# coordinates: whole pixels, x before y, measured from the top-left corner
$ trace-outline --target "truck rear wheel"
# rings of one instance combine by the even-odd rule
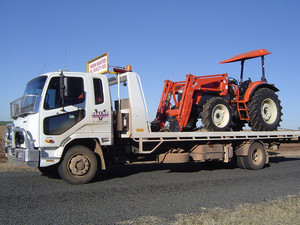
[[[58,168],[58,172],[62,179],[72,184],[82,184],[87,183],[92,180],[96,173],[98,168],[98,162],[96,156],[88,147],[82,146],[77,145],[70,148],[66,153],[63,159]]]
[[[230,106],[227,101],[220,97],[215,97],[217,98],[212,98],[206,102],[203,106],[202,117],[202,122],[205,128],[209,131],[225,131],[230,130],[230,128],[232,121],[232,110]]]
[[[237,166],[240,168],[254,170],[258,170],[263,168],[266,162],[266,152],[264,147],[261,143],[257,142],[255,142],[251,144],[248,150],[248,155],[246,156],[237,156]]]
[[[243,156],[237,156],[236,159],[237,167],[243,169],[247,169],[244,163],[245,157]]]
[[[253,96],[249,104],[248,103],[248,108],[250,119],[249,125],[253,130],[258,131],[272,131],[277,129],[281,120],[282,115],[280,101],[274,91],[268,88],[262,88],[257,90]]]

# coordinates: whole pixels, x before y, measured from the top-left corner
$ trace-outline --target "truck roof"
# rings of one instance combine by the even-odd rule
[[[84,76],[82,75],[86,76],[91,75],[104,76],[104,75],[92,73],[80,72],[66,71],[62,71],[64,75],[70,75],[75,76],[73,75],[78,76]],[[49,72],[39,75],[42,76],[46,76],[44,75],[48,76],[61,74],[60,73],[60,71],[55,71],[57,72]]]

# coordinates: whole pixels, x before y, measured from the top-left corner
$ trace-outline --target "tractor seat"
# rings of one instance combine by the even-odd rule
[[[249,79],[241,83],[239,89],[241,97],[242,95],[243,97],[248,88],[250,83],[252,82],[250,78]]]

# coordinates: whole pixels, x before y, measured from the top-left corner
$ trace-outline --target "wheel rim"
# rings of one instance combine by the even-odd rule
[[[72,175],[78,176],[82,176],[86,174],[89,170],[90,166],[90,163],[88,159],[85,155],[77,154],[73,156],[72,156],[68,162],[69,170]]]
[[[275,103],[272,99],[268,98],[262,102],[261,111],[262,117],[265,122],[269,124],[270,124],[274,123],[277,117],[277,108]]]
[[[221,128],[225,127],[228,123],[230,116],[229,117],[229,112],[228,108],[224,105],[222,104],[218,104],[213,108],[212,115],[212,120],[215,125],[219,128]]]
[[[253,164],[258,165],[260,164],[263,158],[263,154],[261,150],[258,148],[253,151],[251,156]]]

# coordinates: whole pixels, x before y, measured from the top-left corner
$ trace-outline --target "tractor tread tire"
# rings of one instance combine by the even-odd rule
[[[203,106],[203,110],[201,114],[202,116],[202,123],[207,130],[210,131],[229,131],[232,121],[232,111],[231,107],[226,100],[221,97],[216,97],[208,100]],[[226,125],[222,127],[218,127],[218,126],[214,124],[212,117],[213,109],[219,104],[220,104],[226,107],[228,111],[229,117],[228,121]]]
[[[249,125],[253,131],[270,131],[277,130],[281,121],[282,111],[281,103],[274,91],[268,88],[261,88],[256,91],[247,106],[248,108],[249,116],[250,118]],[[275,104],[277,113],[275,121],[272,123],[267,123],[263,118],[261,111],[262,104],[264,100],[270,98]]]

